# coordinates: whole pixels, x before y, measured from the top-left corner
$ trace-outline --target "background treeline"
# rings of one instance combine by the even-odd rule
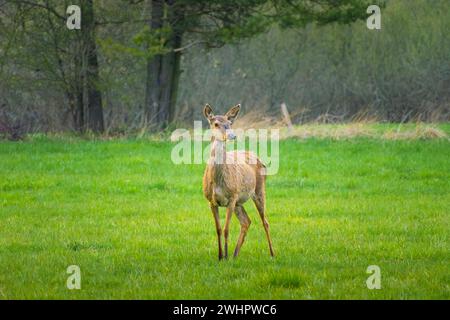
[[[182,1],[183,25],[177,17],[177,11],[162,11],[159,29],[152,30],[155,19],[154,1],[98,1],[80,0],[83,7],[83,32],[70,31],[65,26],[65,8],[75,1],[36,1],[0,1],[0,130],[6,126],[11,131],[53,131],[89,129],[110,132],[129,132],[145,130],[158,122],[165,125],[153,127],[160,130],[168,124],[191,125],[193,119],[201,119],[201,107],[207,102],[221,110],[240,102],[246,111],[280,118],[279,106],[282,101],[286,102],[295,122],[299,123],[313,120],[340,121],[373,116],[380,120],[395,121],[447,121],[450,115],[450,3],[446,0],[391,0],[382,11],[382,30],[367,30],[365,19],[352,22],[356,17],[343,21],[333,17],[312,15],[300,23],[284,11],[280,16],[283,23],[264,25],[264,21],[254,14],[253,7],[264,5],[264,1]],[[150,71],[165,69],[179,78],[165,94],[166,87],[157,88],[161,101],[153,101],[154,89],[168,76],[163,73],[160,78],[149,77]],[[183,37],[177,38],[176,31],[165,29],[166,25],[183,27]],[[355,5],[363,17],[367,15],[361,1],[361,6]],[[182,50],[167,50],[168,44]],[[235,4],[240,6],[233,21]],[[294,20],[295,27],[286,28]],[[211,16],[205,20],[205,12]]]
[[[237,46],[227,46],[218,50],[197,50],[197,54],[186,54],[178,103],[183,111],[179,116],[200,117],[200,104],[206,101],[224,108],[241,101],[247,110],[262,108],[279,117],[280,102],[285,101],[298,122],[320,119],[327,121],[349,120],[355,117],[374,116],[380,120],[397,121],[421,120],[426,121],[448,120],[450,116],[450,1],[410,0],[388,2],[387,6],[382,12],[382,31],[367,30],[365,19],[348,25],[309,26],[305,29],[281,30],[274,28],[268,33]]]

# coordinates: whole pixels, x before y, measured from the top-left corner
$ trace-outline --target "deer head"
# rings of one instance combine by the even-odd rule
[[[225,115],[214,115],[211,106],[208,104],[206,104],[203,111],[205,117],[209,122],[213,137],[218,140],[221,141],[233,140],[236,139],[236,136],[231,128],[239,113],[240,109],[240,103],[230,109]]]

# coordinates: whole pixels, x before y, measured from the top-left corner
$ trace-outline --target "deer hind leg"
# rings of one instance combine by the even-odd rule
[[[218,206],[215,206],[211,204],[210,206],[212,211],[215,222],[215,224],[218,240],[218,257],[220,261],[223,257],[222,246],[222,240],[221,242],[222,234],[222,230],[220,224],[220,219]]]
[[[239,220],[241,227],[241,229],[237,244],[234,253],[234,257],[236,257],[239,255],[240,249],[244,241],[249,227],[250,227],[251,221],[247,214],[243,206],[236,206],[236,210],[235,210],[237,217]]]
[[[273,258],[274,252],[270,235],[269,228],[269,224],[265,215],[265,196],[264,191],[260,193],[255,195],[253,199],[254,202],[258,212],[261,218],[265,231],[269,246],[270,254]]]

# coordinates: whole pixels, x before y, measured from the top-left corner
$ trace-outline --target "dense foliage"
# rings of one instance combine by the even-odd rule
[[[296,123],[321,117],[329,122],[369,114],[388,121],[427,120],[449,120],[450,66],[449,62],[450,42],[450,5],[448,1],[404,0],[388,1],[382,12],[382,30],[368,30],[365,22],[367,3],[353,0],[327,1],[264,1],[260,0],[210,1],[166,1],[160,25],[154,26],[155,1],[94,1],[92,32],[87,36],[65,28],[65,8],[72,2],[87,6],[93,1],[9,0],[0,3],[0,126],[26,131],[68,130],[129,131],[150,128],[156,120],[158,129],[170,122],[191,123],[192,118],[199,119],[201,106],[207,102],[224,109],[238,102],[243,104],[245,113],[254,110],[279,117],[279,102],[286,101]],[[182,19],[175,19],[168,13],[182,11]],[[164,99],[151,99],[156,95]]]

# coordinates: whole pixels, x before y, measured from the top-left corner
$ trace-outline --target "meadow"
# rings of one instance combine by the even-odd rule
[[[286,139],[280,142],[280,173],[267,179],[267,210],[276,257],[270,258],[261,222],[252,202],[246,204],[252,224],[239,258],[218,262],[214,222],[201,188],[204,165],[175,165],[169,160],[173,143],[148,139],[85,139],[78,137],[40,135],[18,142],[0,141],[0,299],[433,299],[450,299],[449,238],[450,191],[450,142],[447,138],[425,139],[387,139],[374,137]],[[66,285],[68,265],[79,265],[81,270],[81,290],[68,290]],[[381,290],[369,290],[366,285],[368,265],[378,265],[381,270]],[[239,231],[238,220],[233,216],[231,224],[231,250],[233,250]],[[450,133],[448,124],[441,129]]]

